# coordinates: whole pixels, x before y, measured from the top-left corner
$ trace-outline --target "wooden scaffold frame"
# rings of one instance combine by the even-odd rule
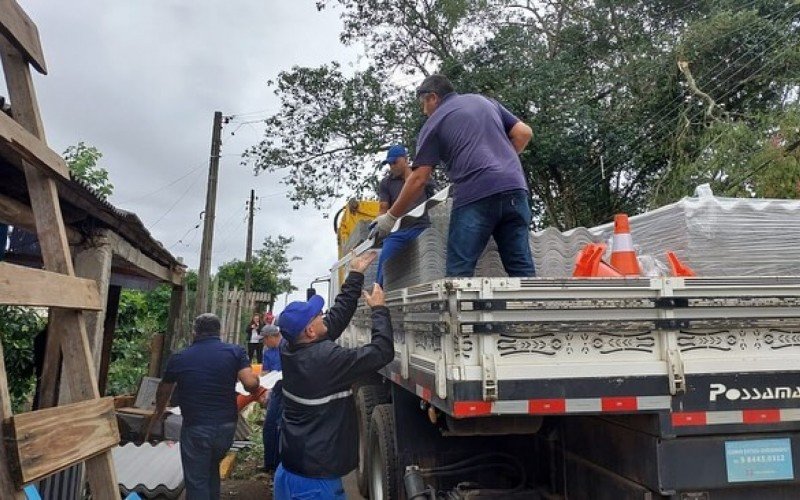
[[[94,498],[102,500],[120,498],[111,450],[120,441],[111,398],[100,398],[96,372],[86,332],[83,311],[102,310],[104,306],[96,282],[76,277],[55,179],[69,176],[67,165],[61,157],[47,146],[29,66],[46,75],[46,67],[36,26],[14,0],[0,0],[0,54],[14,119],[0,111],[0,157],[24,171],[45,270],[31,269],[0,262],[0,304],[50,307],[47,342],[40,394],[40,410],[16,415],[12,414],[2,346],[0,352],[0,444],[0,499],[24,499],[23,486],[77,463],[85,462],[88,485]],[[67,404],[59,406],[56,399],[59,370],[68,387]]]

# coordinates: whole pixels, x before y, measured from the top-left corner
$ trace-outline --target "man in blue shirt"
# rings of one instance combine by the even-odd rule
[[[407,149],[399,144],[391,147],[383,164],[389,164],[389,173],[380,182],[378,191],[379,199],[379,213],[384,214],[392,207],[400,194],[406,179],[413,173],[408,161]],[[411,225],[388,235],[383,241],[377,267],[376,282],[383,287],[383,269],[385,262],[395,255],[431,225],[428,215],[424,214]],[[435,194],[433,181],[429,180],[423,192],[413,204],[411,209],[419,205]]]
[[[222,342],[220,338],[220,321],[214,314],[202,314],[194,320],[195,339],[191,346],[171,356],[157,392],[155,413],[150,424],[159,420],[165,409],[173,390],[177,386],[183,420],[180,439],[181,457],[188,500],[205,500],[218,499],[220,495],[219,464],[232,445],[238,416],[235,387],[237,378],[248,392],[255,393],[259,388],[259,379],[252,371],[248,357],[242,347]]]
[[[264,469],[268,472],[274,472],[279,463],[280,422],[283,411],[282,381],[277,381],[270,392],[262,431],[262,436],[264,448]],[[261,331],[265,348],[263,353],[262,368],[262,375],[273,371],[282,372],[280,353],[281,337],[279,327],[269,324],[263,327]]]
[[[375,219],[379,234],[388,234],[399,216],[403,215],[420,195],[434,168],[442,163],[452,186],[453,205],[450,221],[446,265],[446,277],[471,277],[490,236],[494,237],[506,272],[513,277],[528,277],[536,275],[529,245],[529,230],[532,216],[528,196],[528,188],[518,155],[525,149],[532,136],[532,129],[497,102],[477,94],[456,94],[448,79],[441,75],[431,75],[424,80],[416,92],[424,112],[429,117],[418,135],[415,168],[406,181],[402,191],[391,210]]]

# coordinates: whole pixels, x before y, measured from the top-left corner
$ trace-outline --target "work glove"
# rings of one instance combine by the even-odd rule
[[[389,211],[377,217],[374,221],[375,229],[379,238],[382,238],[388,235],[392,230],[398,218],[393,215]]]

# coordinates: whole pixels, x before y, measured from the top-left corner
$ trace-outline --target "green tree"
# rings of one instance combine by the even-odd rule
[[[265,239],[261,248],[254,252],[251,266],[252,290],[258,292],[266,292],[275,297],[283,293],[290,292],[296,289],[291,283],[290,276],[292,271],[291,262],[301,259],[298,257],[288,257],[288,250],[294,239],[278,235],[275,239],[271,235]],[[220,283],[228,282],[231,287],[235,286],[240,289],[244,288],[246,262],[235,259],[220,266],[216,276]]]
[[[69,168],[71,176],[74,179],[82,181],[89,185],[102,199],[105,199],[113,193],[114,186],[110,183],[107,169],[97,165],[103,155],[95,146],[87,146],[82,140],[77,145],[68,147],[63,154],[65,160]]]
[[[34,309],[12,306],[0,306],[0,340],[4,349],[5,368],[9,384],[12,408],[15,413],[22,410],[26,403],[32,396],[35,385],[33,351],[34,339],[43,329],[46,321]]]
[[[112,346],[107,388],[108,393],[114,395],[134,393],[137,389],[141,378],[146,375],[150,356],[150,342],[155,334],[166,332],[171,290],[170,285],[161,285],[151,291],[123,290],[121,295],[114,341]]]
[[[433,70],[447,74],[460,92],[479,92],[498,99],[534,128],[534,140],[521,158],[541,224],[564,228],[605,222],[617,211],[637,212],[690,194],[696,182],[713,180],[727,193],[765,194],[780,171],[782,186],[792,186],[798,178],[794,152],[772,145],[790,146],[799,133],[790,127],[798,106],[797,88],[800,78],[798,16],[800,5],[786,0],[704,0],[688,3],[671,0],[557,0],[552,2],[443,0],[439,1],[319,0],[318,7],[341,9],[344,28],[340,38],[346,44],[363,44],[369,65],[365,70],[347,72],[334,63],[317,68],[293,68],[280,74],[273,86],[282,108],[268,120],[264,139],[245,154],[257,169],[285,170],[295,203],[325,204],[329,199],[368,190],[378,171],[374,155],[398,139],[412,145],[423,119],[405,74],[419,76]],[[776,157],[760,168],[769,155]]]

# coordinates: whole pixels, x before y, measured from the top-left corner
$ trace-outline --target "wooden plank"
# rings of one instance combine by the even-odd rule
[[[14,199],[4,195],[0,195],[0,221],[7,224],[19,227],[36,235],[36,228],[34,215],[30,207]],[[68,243],[72,245],[77,245],[83,242],[84,238],[79,232],[70,226],[65,226]]]
[[[157,333],[151,338],[150,345],[150,358],[148,364],[148,376],[153,377],[160,377],[161,373],[160,372],[161,360],[165,338],[165,333]]]
[[[123,407],[121,408],[117,408],[116,412],[120,413],[145,416],[150,416],[155,413],[155,409],[151,409],[131,407]]]
[[[7,447],[1,445],[6,442],[6,430],[4,425],[0,425],[0,494],[0,498],[12,500],[24,500],[26,497],[22,492],[17,490],[10,468],[3,465],[11,463]],[[6,373],[2,343],[0,343],[0,422],[4,422],[12,416],[10,397]]]
[[[15,0],[0,0],[0,33],[25,55],[27,61],[43,74],[47,74],[46,64],[42,49],[37,27]]]
[[[227,342],[227,337],[228,333],[227,326],[228,312],[229,300],[228,296],[229,288],[229,282],[225,281],[223,285],[221,310],[222,339]]]
[[[9,437],[7,444],[15,458],[11,463],[12,472],[18,486],[35,481],[55,472],[115,447],[119,442],[113,398],[108,397],[16,415],[8,421]],[[65,424],[69,424],[69,430],[65,433]]]
[[[101,360],[105,318],[111,275],[112,261],[112,250],[107,238],[100,235],[94,237],[87,241],[87,245],[77,252],[74,258],[76,276],[93,281],[100,297],[102,307],[99,311],[84,314],[90,347],[96,373],[99,369]]]
[[[131,264],[138,269],[145,271],[149,274],[163,281],[176,285],[180,285],[183,281],[184,273],[180,270],[173,270],[160,264],[137,249],[126,240],[112,231],[103,231],[103,236],[107,238],[110,243],[114,254]]]
[[[182,319],[182,308],[184,301],[184,290],[183,286],[173,286],[171,292],[169,313],[167,323],[167,331],[163,342],[158,372],[155,376],[163,376],[166,368],[166,364],[172,351],[172,349],[175,345],[176,339],[180,337],[183,328]]]
[[[84,323],[80,312],[63,309],[51,309],[47,350],[42,378],[43,392],[54,395],[57,377],[53,376],[59,369],[56,359],[59,345],[63,355],[65,372],[70,384],[70,396],[75,401],[99,398],[99,393]],[[35,216],[38,236],[46,269],[74,276],[71,257],[54,179],[44,176],[35,166],[23,160],[31,205]],[[17,122],[44,143],[45,136],[27,61],[21,55],[6,39],[0,38],[0,51],[7,88]],[[118,483],[111,453],[106,452],[86,461],[87,478],[93,497],[104,499],[118,497]]]
[[[121,293],[121,287],[112,285],[109,289],[106,307],[106,316],[104,322],[102,348],[100,366],[98,372],[98,387],[100,395],[105,395],[109,369],[114,336],[118,315]]]
[[[90,310],[104,310],[96,282],[90,279],[78,278],[48,271],[0,262],[0,304],[22,306],[49,307]]]
[[[0,139],[14,152],[49,175],[56,175],[69,179],[69,169],[64,159],[44,143],[22,127],[10,117],[4,113],[0,113]],[[15,159],[5,152],[7,158],[12,164],[16,163]]]

